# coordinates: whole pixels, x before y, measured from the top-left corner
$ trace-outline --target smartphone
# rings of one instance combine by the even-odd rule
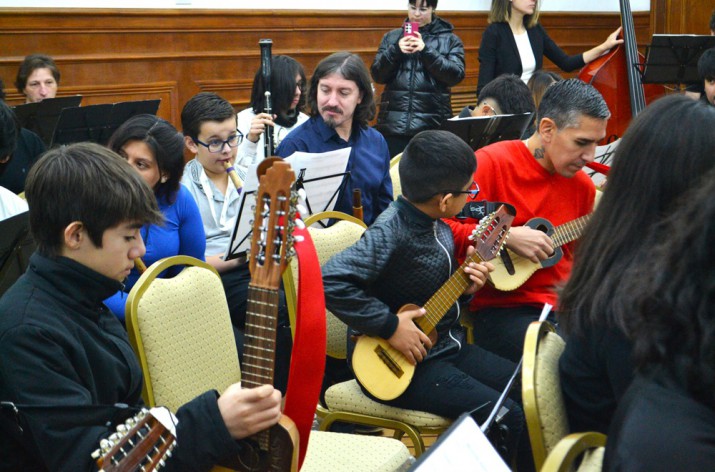
[[[417,22],[410,22],[408,21],[403,24],[403,36],[406,37],[417,37],[416,33],[418,32],[419,27],[419,23]]]

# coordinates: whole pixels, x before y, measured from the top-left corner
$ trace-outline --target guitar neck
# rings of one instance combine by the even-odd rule
[[[476,252],[470,256],[464,262],[438,291],[423,305],[427,314],[416,319],[416,323],[424,333],[428,334],[433,330],[471,283],[469,277],[464,270],[468,264],[474,262],[479,263],[484,261]]]
[[[555,247],[559,247],[569,243],[577,239],[581,236],[586,225],[590,219],[591,214],[588,214],[559,226],[554,229],[554,232],[551,237]]]
[[[264,288],[249,284],[245,328],[244,350],[242,366],[242,385],[247,388],[253,388],[265,384],[272,384],[274,375],[277,319],[279,296],[278,290]]]

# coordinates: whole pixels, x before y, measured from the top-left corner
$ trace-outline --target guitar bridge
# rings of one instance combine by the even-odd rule
[[[382,346],[378,344],[375,348],[375,352],[379,358],[397,378],[401,378],[404,373],[403,369],[399,365],[392,357]]]

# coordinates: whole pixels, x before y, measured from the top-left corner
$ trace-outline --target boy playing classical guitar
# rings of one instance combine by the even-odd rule
[[[472,178],[476,163],[471,148],[454,135],[444,131],[425,131],[415,136],[404,150],[399,169],[403,195],[390,205],[367,230],[359,242],[331,259],[322,269],[327,307],[356,333],[383,338],[416,366],[414,377],[403,393],[391,401],[377,400],[390,405],[425,411],[453,418],[469,411],[480,424],[487,418],[490,408],[479,408],[486,403],[494,404],[515,368],[514,364],[467,342],[459,320],[461,307],[456,302],[436,326],[437,339],[435,344],[413,321],[426,313],[423,307],[397,312],[405,304],[423,305],[450,277],[457,268],[451,229],[439,219],[456,215],[468,199],[476,196],[478,188]],[[508,413],[503,420],[510,430],[509,451],[514,452],[524,429],[524,413],[514,401],[507,400]],[[491,263],[470,263],[464,270],[471,282],[464,294],[469,295],[484,285]],[[519,455],[530,461],[527,447],[520,447],[528,453]],[[524,436],[522,443],[529,444]]]

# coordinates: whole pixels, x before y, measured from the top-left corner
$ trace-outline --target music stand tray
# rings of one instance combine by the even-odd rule
[[[500,115],[484,117],[452,118],[444,121],[441,125],[440,129],[449,131],[457,135],[468,144],[474,151],[489,144],[499,141],[516,139],[520,139],[532,120],[533,114],[530,113],[514,115]]]
[[[45,99],[39,102],[29,103],[18,105],[14,107],[14,112],[21,126],[34,132],[39,135],[48,148],[51,143],[62,109],[79,107],[82,100],[82,95],[73,95],[75,96],[58,97]]]
[[[100,104],[62,110],[51,144],[67,144],[88,141],[106,145],[113,132],[126,121],[133,116],[140,114],[150,114],[155,115],[158,110],[160,99],[152,100],[121,102],[113,104]]]
[[[703,35],[674,35],[654,34],[651,40],[651,44],[647,47],[645,65],[642,79],[642,83],[671,84],[695,84],[701,81],[698,74],[697,67],[698,60],[705,50],[715,47],[715,36]]]

